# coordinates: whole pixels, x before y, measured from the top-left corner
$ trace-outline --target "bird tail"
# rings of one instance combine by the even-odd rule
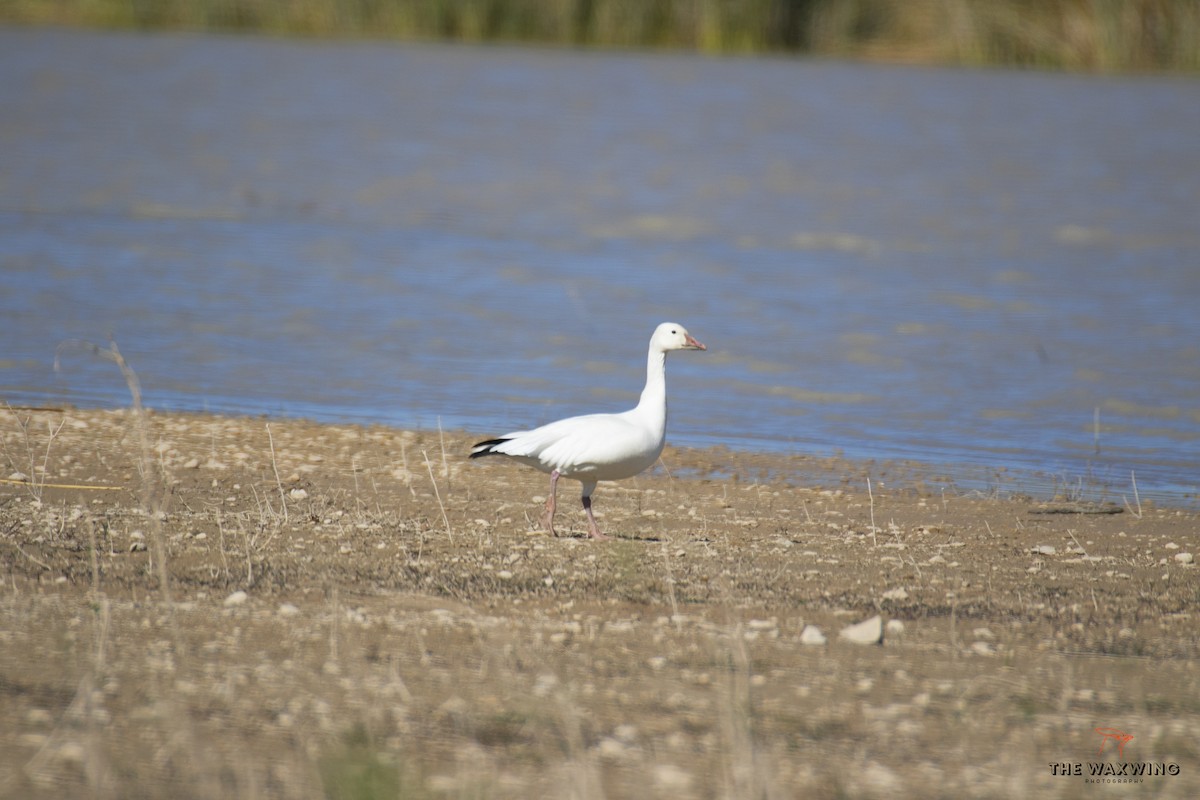
[[[509,439],[503,438],[499,438],[482,441],[477,443],[472,446],[472,450],[469,456],[472,459],[494,454],[501,455],[503,454],[496,451],[497,447],[509,441]]]

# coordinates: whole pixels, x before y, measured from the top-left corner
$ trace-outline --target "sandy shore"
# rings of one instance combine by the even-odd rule
[[[1,413],[0,503],[0,796],[600,798],[1200,796],[1200,635],[1197,620],[1200,519],[1194,511],[1145,505],[1104,507],[892,489],[887,465],[669,448],[660,468],[623,484],[602,484],[594,497],[599,521],[614,541],[587,541],[575,483],[560,484],[560,539],[536,530],[546,477],[512,463],[464,458],[475,435],[274,420],[151,413],[142,426],[131,412],[12,410]],[[1126,763],[1164,766],[1132,788],[1114,774],[1090,784],[1089,769]],[[876,616],[883,642],[855,644],[838,633]],[[1132,736],[1121,749],[1097,727]],[[1080,765],[1081,775],[1056,775],[1054,764]]]

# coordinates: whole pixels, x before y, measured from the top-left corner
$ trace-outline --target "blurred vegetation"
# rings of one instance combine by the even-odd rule
[[[1016,65],[1087,71],[1200,70],[1200,0],[0,0],[0,22],[229,32],[242,31],[274,35],[536,43],[569,46],[684,49],[708,53],[797,53],[927,63]]]

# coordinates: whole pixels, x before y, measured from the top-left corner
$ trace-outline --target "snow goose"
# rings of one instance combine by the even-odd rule
[[[657,461],[664,447],[667,416],[665,373],[666,352],[677,350],[706,350],[706,346],[696,340],[680,324],[664,323],[656,328],[649,344],[646,383],[637,406],[623,413],[582,415],[559,420],[531,430],[514,432],[475,444],[470,455],[472,459],[490,455],[505,456],[550,474],[550,490],[543,522],[551,534],[556,535],[553,525],[557,481],[561,476],[582,482],[582,503],[588,519],[590,536],[595,539],[606,539],[597,526],[591,507],[591,496],[598,482],[624,479],[639,474]]]

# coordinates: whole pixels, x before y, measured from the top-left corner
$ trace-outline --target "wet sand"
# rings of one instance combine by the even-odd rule
[[[631,481],[601,485],[594,498],[598,521],[614,541],[590,542],[573,481],[560,484],[558,539],[536,528],[549,482],[538,472],[499,460],[467,461],[468,445],[496,431],[439,433],[273,419],[149,413],[10,409],[0,415],[5,481],[0,488],[0,797],[192,797],[961,797],[1198,796],[1200,792],[1200,690],[1196,512],[1119,498],[1107,506],[1067,497],[1048,502],[891,486],[906,465],[668,448],[660,467]],[[1163,766],[1131,788],[1116,774],[1088,783],[1092,764]],[[878,616],[883,641],[864,645],[840,638],[842,629]],[[1120,751],[1097,727],[1132,735]],[[1081,765],[1082,775],[1055,775],[1055,764]]]

